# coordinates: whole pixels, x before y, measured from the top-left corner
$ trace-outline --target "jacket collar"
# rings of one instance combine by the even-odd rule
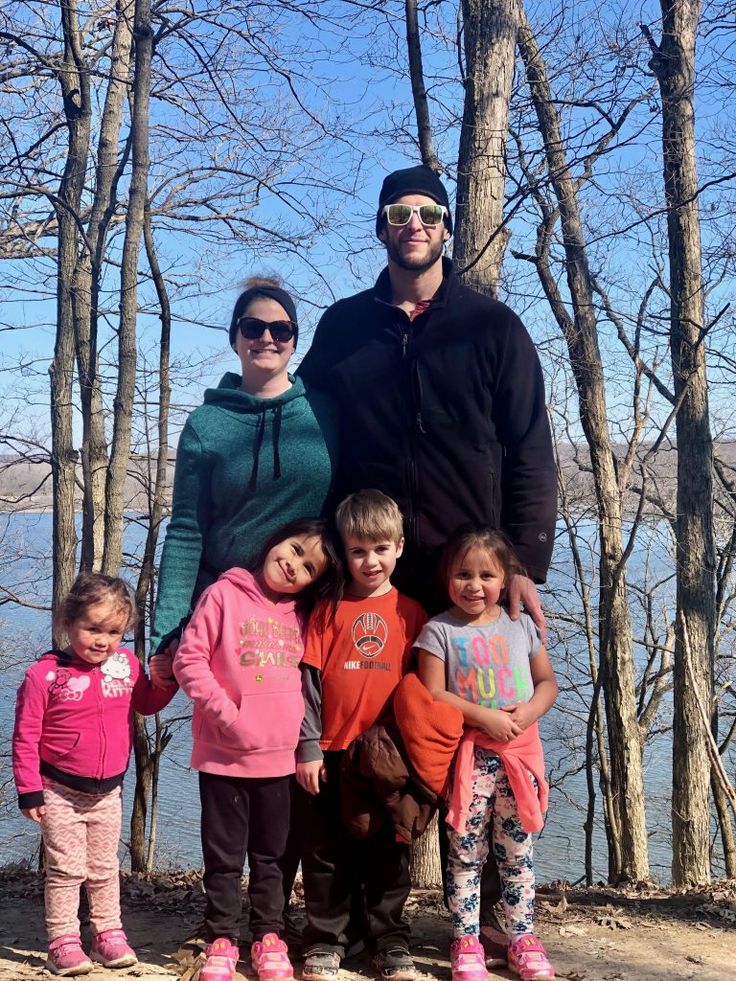
[[[432,299],[431,308],[444,307],[452,294],[458,282],[453,261],[446,257],[442,257],[442,264],[443,276],[442,283]],[[392,291],[388,267],[385,267],[380,274],[374,286],[374,300],[392,307]]]

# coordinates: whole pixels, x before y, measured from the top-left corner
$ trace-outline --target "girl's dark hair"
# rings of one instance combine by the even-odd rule
[[[524,570],[511,545],[502,533],[486,527],[465,525],[458,529],[447,542],[443,552],[439,570],[439,575],[442,585],[446,591],[453,566],[472,549],[478,549],[487,552],[501,567],[506,585],[514,574],[524,574]],[[505,598],[505,587],[501,597]]]
[[[318,603],[324,603],[332,620],[336,605],[341,597],[344,583],[343,565],[333,532],[325,519],[307,517],[294,520],[275,530],[264,543],[256,557],[248,564],[248,568],[257,578],[262,573],[266,558],[271,549],[290,538],[299,536],[319,538],[327,561],[325,570],[316,580],[294,597],[297,614],[304,627],[310,614]]]
[[[125,630],[129,631],[136,623],[136,608],[134,598],[130,589],[126,582],[120,578],[92,572],[83,572],[76,577],[68,593],[55,613],[54,620],[57,625],[62,628],[83,616],[90,607],[109,601],[127,615]]]

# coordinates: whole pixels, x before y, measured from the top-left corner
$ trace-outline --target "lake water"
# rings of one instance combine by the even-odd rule
[[[539,882],[565,878],[573,882],[584,874],[584,846],[583,825],[587,796],[582,765],[587,694],[590,689],[583,655],[568,622],[565,654],[551,643],[550,654],[557,669],[562,693],[559,705],[542,720],[541,727],[552,785],[547,823],[535,846],[535,863]],[[28,664],[50,645],[49,614],[41,610],[8,603],[0,607],[0,663],[3,669],[0,696],[0,864],[30,859],[38,847],[38,829],[17,810],[10,766],[9,751],[15,691]],[[190,740],[188,722],[180,723],[163,759],[160,774],[158,842],[155,865],[199,866],[201,862],[199,839],[199,808],[196,774],[189,769]],[[47,605],[50,592],[48,553],[51,539],[51,516],[47,514],[0,515],[0,582],[37,606]],[[670,740],[666,732],[651,740],[644,752],[652,876],[663,882],[668,882],[671,856],[669,830]],[[598,798],[598,816],[594,836],[594,863],[596,878],[606,878],[607,854]],[[549,582],[564,594],[570,571],[564,565],[564,548],[557,548],[561,556]],[[188,713],[188,701],[180,692],[162,714],[164,719],[180,718]],[[125,809],[123,838],[126,839],[134,780],[132,766],[124,788]],[[134,554],[143,538],[142,530],[132,523],[126,538],[126,552]],[[121,844],[121,859],[125,861],[125,844]],[[561,624],[569,621],[570,605]]]

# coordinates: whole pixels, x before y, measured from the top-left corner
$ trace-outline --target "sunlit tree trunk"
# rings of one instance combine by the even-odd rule
[[[662,39],[658,48],[654,43],[651,64],[659,83],[662,100],[663,156],[669,249],[670,297],[670,346],[675,394],[681,402],[676,419],[677,446],[677,615],[674,671],[673,786],[673,882],[678,885],[710,882],[709,839],[709,802],[710,766],[706,746],[707,734],[699,717],[695,692],[687,677],[684,628],[689,636],[690,656],[700,698],[711,708],[715,604],[715,555],[713,533],[713,467],[706,370],[706,341],[698,201],[694,109],[695,87],[695,45],[701,6],[698,0],[661,0]]]
[[[632,636],[626,591],[622,521],[622,491],[619,486],[608,425],[605,383],[582,221],[579,212],[575,184],[566,159],[559,118],[552,97],[544,61],[526,17],[523,13],[519,33],[519,47],[545,149],[547,168],[558,205],[566,260],[565,268],[573,315],[569,314],[550,269],[542,235],[536,262],[542,284],[565,339],[578,392],[580,418],[589,450],[597,502],[600,543],[599,583],[600,587],[599,618],[600,675],[606,710],[611,780],[615,826],[608,829],[609,835],[620,838],[620,848],[609,849],[609,857],[621,865],[608,868],[611,880],[646,880],[649,876],[646,818],[642,765],[642,740],[637,718]]]
[[[518,0],[462,0],[463,37],[465,57],[464,106],[458,158],[454,245],[453,255],[466,283],[488,295],[496,296],[508,236],[503,226],[504,192],[506,173],[505,151],[508,128],[509,108],[515,61],[516,39],[520,12]]]

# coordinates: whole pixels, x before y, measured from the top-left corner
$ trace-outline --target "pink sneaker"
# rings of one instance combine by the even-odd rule
[[[118,968],[129,967],[137,963],[137,956],[128,943],[126,933],[121,929],[110,929],[100,933],[94,938],[91,951],[91,959],[107,968]]]
[[[544,947],[540,939],[533,934],[525,934],[514,941],[510,944],[508,954],[508,968],[524,981],[554,981],[556,976],[554,969],[549,961]]]
[[[451,942],[450,955],[452,975],[452,981],[487,981],[488,975],[485,964],[485,956],[483,948],[477,936],[471,934],[467,934]]]
[[[81,939],[79,934],[68,934],[54,939],[49,945],[46,966],[51,973],[61,976],[74,976],[88,974],[93,970],[93,964],[84,952],[81,946]]]
[[[274,933],[268,933],[259,941],[255,941],[251,947],[251,963],[260,981],[291,981],[293,977],[293,968],[289,960],[287,944]]]
[[[233,981],[239,956],[239,948],[232,943],[229,939],[220,937],[207,946],[205,950],[206,958],[205,963],[199,975],[200,981]]]

